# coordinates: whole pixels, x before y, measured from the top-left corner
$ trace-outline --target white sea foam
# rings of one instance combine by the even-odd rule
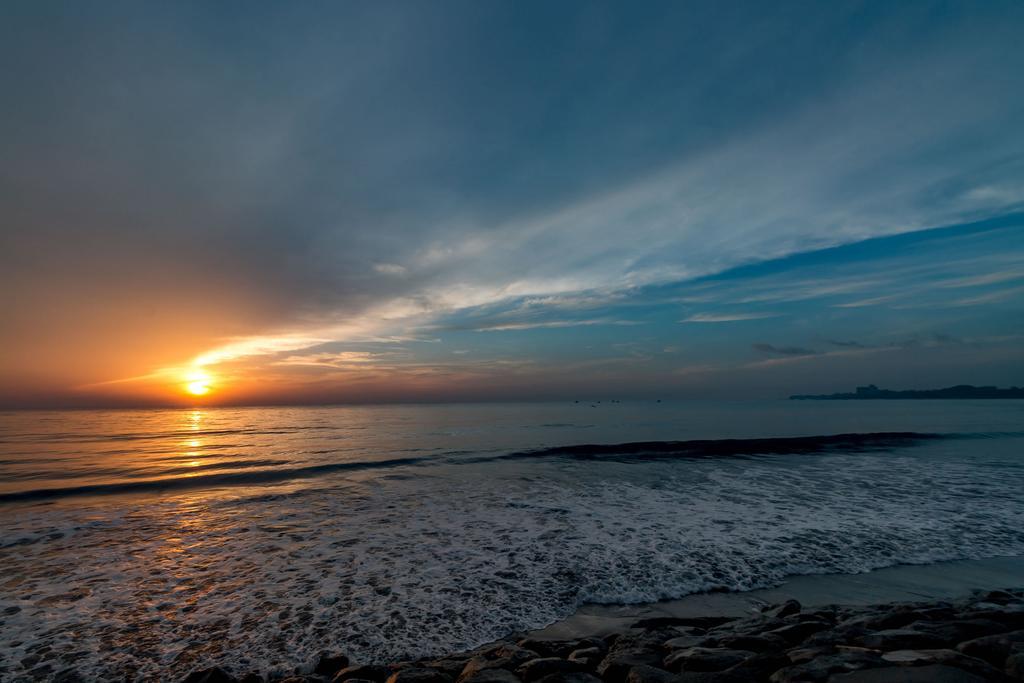
[[[670,598],[713,588],[743,590],[776,583],[789,574],[863,571],[887,565],[1024,553],[1024,471],[1016,463],[1016,442],[942,442],[890,453],[631,463],[563,461],[491,462],[333,474],[324,479],[259,488],[64,505],[23,505],[6,517],[0,542],[0,610],[3,636],[1,665],[10,675],[30,656],[54,672],[72,666],[88,679],[134,678],[175,681],[193,668],[218,663],[238,673],[254,669],[288,672],[308,665],[320,650],[342,650],[358,661],[392,660],[471,647],[513,631],[540,626],[568,615],[583,602],[636,602]]]

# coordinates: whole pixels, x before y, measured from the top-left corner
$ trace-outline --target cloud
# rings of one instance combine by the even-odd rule
[[[292,355],[276,362],[280,365],[319,366],[340,368],[354,365],[359,365],[377,362],[384,357],[383,354],[366,352],[349,351],[337,353],[319,353],[304,355]]]
[[[390,263],[379,263],[374,265],[374,271],[381,274],[400,276],[407,274],[408,269],[402,265]]]
[[[976,276],[959,278],[939,283],[938,286],[945,288],[962,288],[983,286],[1020,279],[1024,279],[1024,270],[1014,270],[988,273]]]
[[[188,363],[256,363],[337,340],[404,339],[511,302],[528,309],[594,310],[582,321],[510,318],[487,330],[627,323],[640,317],[606,309],[657,295],[656,288],[821,248],[997,214],[1020,204],[1024,177],[1024,92],[1007,86],[1024,67],[1017,43],[1023,12],[1015,4],[988,3],[939,13],[903,3],[861,10],[820,2],[797,17],[753,8],[740,23],[718,4],[652,3],[639,7],[592,5],[569,12],[541,3],[509,8],[480,4],[455,9],[341,4],[324,9],[298,4],[252,7],[241,26],[217,8],[143,4],[6,10],[0,28],[5,61],[0,88],[20,95],[2,112],[0,198],[6,208],[0,241],[0,289],[19,294],[0,303],[0,378],[7,384],[68,385],[140,376]],[[715,296],[683,322],[719,323],[787,316],[781,305],[861,290],[852,277],[844,283],[808,277],[786,289],[755,283],[731,303],[771,302],[773,313],[723,310]]]
[[[812,349],[792,346],[784,347],[780,347],[765,343],[755,343],[751,346],[756,350],[763,353],[783,355],[784,356],[801,356],[816,355],[818,352]]]
[[[831,340],[826,340],[829,344],[834,346],[848,348],[867,348],[867,346],[857,341],[853,340],[845,341],[837,340],[833,340],[829,339]]]
[[[572,320],[555,320],[524,322],[497,322],[474,324],[468,324],[461,328],[448,328],[451,329],[463,329],[484,332],[515,331],[533,329],[547,329],[602,325],[629,326],[642,324],[636,321],[600,318],[598,319]]]
[[[732,322],[764,319],[778,317],[779,313],[761,313],[752,312],[748,313],[726,313],[716,314],[712,313],[696,314],[684,319],[678,322],[689,323],[715,323]]]

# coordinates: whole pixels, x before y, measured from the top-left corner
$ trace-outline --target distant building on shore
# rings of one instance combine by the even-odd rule
[[[872,383],[866,386],[857,386],[854,393],[838,393],[822,395],[791,395],[790,400],[866,400],[889,399],[1024,399],[1024,388],[1013,387],[1002,389],[992,386],[957,385],[952,387],[930,390],[891,390],[881,389]]]

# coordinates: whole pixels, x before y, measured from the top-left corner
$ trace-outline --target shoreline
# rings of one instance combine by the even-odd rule
[[[535,631],[516,634],[465,652],[408,661],[384,663],[352,662],[342,652],[325,652],[296,673],[266,678],[263,674],[231,672],[215,667],[191,672],[182,683],[552,683],[806,683],[966,683],[1024,680],[1024,555],[977,560],[958,560],[925,565],[899,565],[861,574],[793,576],[778,587],[735,593],[694,594],[680,599],[637,605],[585,605],[570,617]]]
[[[676,599],[634,604],[585,604],[569,617],[530,632],[531,636],[543,638],[577,638],[610,633],[640,619],[665,617],[744,616],[757,611],[760,606],[794,599],[808,606],[844,605],[849,607],[896,602],[953,600],[964,597],[972,591],[1011,587],[1024,587],[1024,556],[1006,556],[993,558],[945,561],[922,565],[901,564],[861,573],[793,575],[777,586],[737,592],[696,593]]]

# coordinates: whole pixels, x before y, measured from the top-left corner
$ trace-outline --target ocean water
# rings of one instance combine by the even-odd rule
[[[714,589],[744,590],[776,584],[788,575],[862,571],[897,564],[1024,554],[1024,401],[734,402],[613,402],[589,403],[43,412],[0,413],[0,680],[45,679],[71,666],[87,679],[176,680],[194,668],[217,663],[239,674],[249,670],[288,672],[308,665],[320,650],[342,650],[358,661],[392,660],[468,648],[515,631],[543,626],[590,602],[645,602]]]

